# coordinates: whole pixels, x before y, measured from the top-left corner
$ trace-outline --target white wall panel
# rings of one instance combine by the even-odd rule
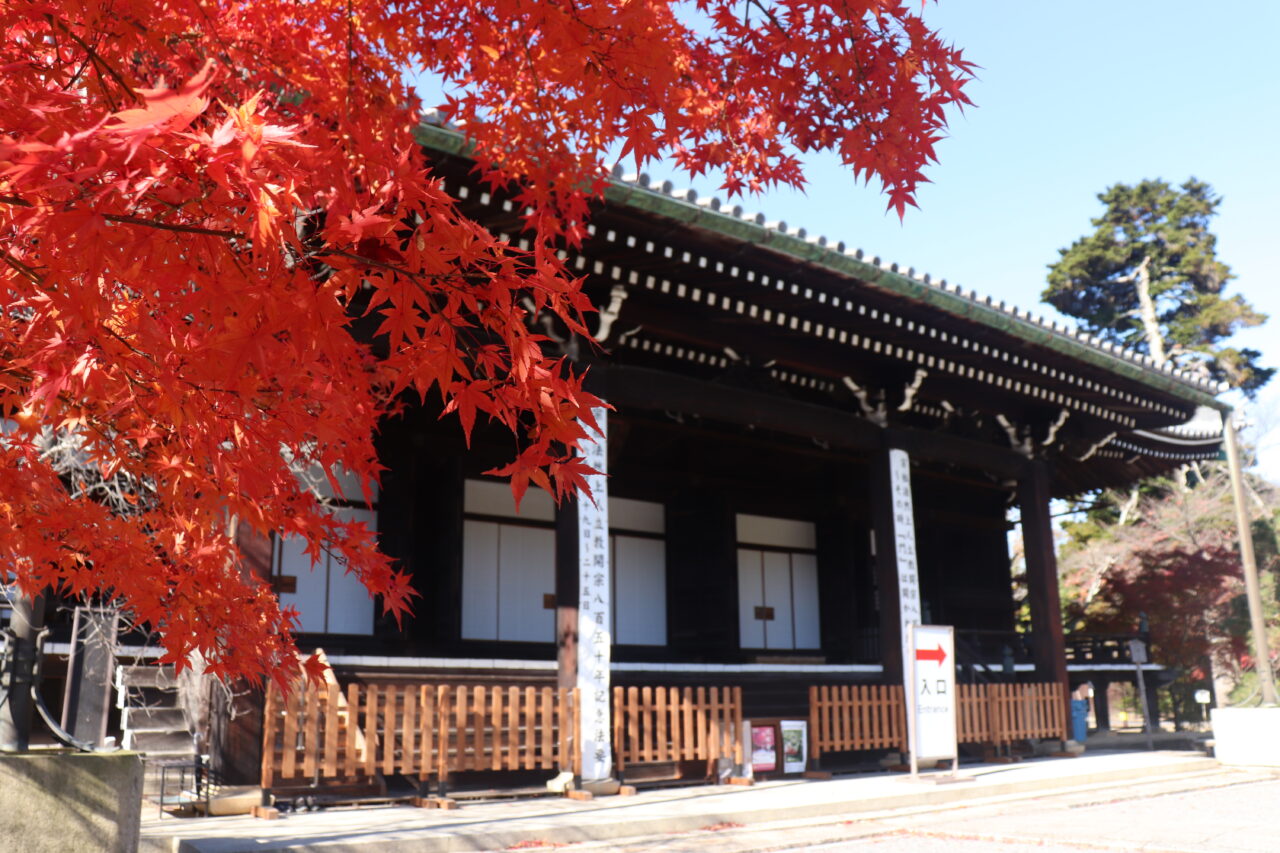
[[[817,560],[813,554],[791,554],[795,649],[819,649],[821,645],[820,616]]]
[[[651,645],[665,645],[667,641],[666,623],[665,556],[665,541],[659,540],[615,534],[614,539],[614,612],[615,616],[614,639],[617,644]]]
[[[297,479],[308,488],[314,487],[321,497],[360,503],[365,501],[366,497],[356,476],[341,466],[337,466],[333,469],[334,479],[337,484],[337,492],[319,464],[313,464]],[[376,504],[379,497],[379,488],[377,483],[371,483],[369,498]],[[285,458],[292,458],[287,452]]]
[[[534,521],[555,521],[555,504],[550,495],[539,488],[530,487],[523,496],[518,514],[509,482],[504,480],[467,480],[464,485],[464,509],[467,513],[524,519]]]
[[[616,497],[610,495],[609,500],[609,525],[614,529],[661,534],[665,533],[665,506],[660,503]]]
[[[760,550],[739,548],[738,554],[739,615],[740,627],[740,648],[760,649],[765,647],[764,622],[755,619],[755,607],[764,605],[764,597],[762,583],[762,564],[763,554]]]
[[[294,607],[298,612],[298,631],[308,633],[321,633],[325,631],[325,613],[327,582],[327,559],[323,555],[318,563],[313,564],[311,558],[305,551],[305,540],[297,535],[279,538],[276,544],[276,564],[273,572],[278,575],[293,576],[296,580],[296,593],[280,593],[279,598],[282,607]]]
[[[461,635],[463,639],[496,639],[498,634],[498,546],[500,525],[490,522],[466,520],[463,526],[464,539],[463,548]]]
[[[544,608],[544,595],[554,591],[555,530],[502,524],[499,550],[498,639],[506,641],[554,642],[555,610]]]
[[[373,634],[374,602],[367,589],[356,576],[347,573],[345,563],[336,555],[327,553],[329,578],[328,583],[328,613],[327,632],[333,634],[348,634],[369,635]],[[377,517],[375,512],[364,509],[342,508],[334,511],[335,516],[344,522],[362,522],[374,533],[377,528]]]
[[[812,550],[816,548],[816,530],[813,522],[745,514],[736,514],[737,541],[741,544],[766,545],[776,547]]]
[[[765,647],[769,649],[795,649],[793,630],[790,555],[785,553],[771,552],[764,552],[762,567],[765,605],[773,609],[773,619],[764,623]]]

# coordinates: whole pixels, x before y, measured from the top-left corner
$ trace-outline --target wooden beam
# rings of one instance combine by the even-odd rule
[[[1008,448],[976,441],[945,433],[915,428],[890,428],[893,435],[893,446],[906,450],[914,459],[951,464],[966,468],[988,472],[1009,479],[1017,479],[1024,475],[1028,460],[1020,454]]]
[[[723,422],[772,430],[781,433],[813,438],[847,449],[870,450],[879,446],[879,427],[869,421],[835,409],[790,400],[774,395],[739,388],[648,368],[612,365],[593,367],[586,380],[587,389],[610,400],[614,405],[648,410],[677,412]]]
[[[587,389],[621,407],[676,412],[813,439],[841,449],[871,452],[881,449],[881,427],[866,418],[832,408],[648,368],[613,365],[592,367],[585,381]],[[1015,479],[1024,474],[1026,459],[1010,449],[942,433],[914,428],[894,428],[894,445],[908,451],[915,459],[952,464]]]

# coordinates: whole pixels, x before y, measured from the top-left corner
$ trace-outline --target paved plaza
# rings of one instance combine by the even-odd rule
[[[273,822],[243,817],[187,819],[148,817],[144,822],[144,850],[225,853],[236,851],[489,851],[562,847],[574,851],[619,851],[623,853],[742,853],[765,850],[970,852],[981,850],[1134,850],[1197,853],[1276,850],[1265,824],[1280,793],[1280,781],[1270,773],[1224,769],[1215,761],[1184,752],[1149,753],[1096,753],[1073,759],[1045,759],[1017,764],[964,767],[962,773],[975,781],[949,784],[912,780],[904,774],[869,774],[822,781],[778,781],[747,788],[708,787],[647,790],[634,797],[603,797],[587,803],[551,798],[470,804],[454,811],[424,810],[400,806],[293,813]]]
[[[1197,784],[1138,786],[1131,792],[1111,792],[1111,796],[1050,796],[1013,807],[988,806],[866,822],[859,830],[884,832],[877,836],[799,848],[817,853],[963,853],[998,849],[1001,853],[1075,851],[1143,851],[1149,853],[1259,853],[1280,850],[1280,828],[1276,824],[1275,805],[1280,802],[1280,777],[1233,772],[1199,780],[1183,780]]]

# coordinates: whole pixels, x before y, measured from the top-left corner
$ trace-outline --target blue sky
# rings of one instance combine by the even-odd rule
[[[1085,233],[1101,208],[1095,196],[1111,184],[1159,177],[1176,185],[1192,175],[1211,184],[1224,199],[1215,225],[1221,257],[1238,277],[1230,286],[1276,320],[1238,336],[1237,343],[1262,350],[1267,364],[1280,365],[1280,290],[1276,287],[1280,191],[1280,72],[1277,67],[1280,3],[1264,0],[1207,3],[1178,0],[1074,0],[1065,4],[1007,0],[943,0],[925,5],[925,20],[982,68],[968,91],[976,106],[954,116],[916,208],[900,224],[875,187],[859,186],[835,159],[811,162],[807,192],[775,191],[742,203],[781,220],[1017,305],[1051,315],[1053,310],[1038,303],[1047,268],[1060,249]],[[1247,413],[1260,429],[1261,470],[1280,483],[1280,382],[1277,378]],[[686,187],[692,182],[657,167],[650,174]],[[704,177],[691,183],[702,195],[716,191],[715,179]]]
[[[1060,249],[1088,231],[1101,207],[1095,196],[1110,184],[1158,177],[1177,184],[1192,176],[1209,182],[1224,199],[1215,225],[1221,257],[1239,277],[1229,286],[1276,319],[1262,328],[1238,335],[1237,342],[1264,351],[1266,363],[1280,367],[1280,288],[1276,288],[1280,190],[1280,73],[1277,69],[1280,2],[1189,3],[1178,0],[1079,0],[1057,4],[992,0],[943,0],[926,5],[925,20],[982,67],[968,91],[976,106],[954,116],[918,205],[899,223],[875,188],[857,185],[835,159],[812,161],[807,192],[774,191],[743,205],[880,256],[1047,315],[1053,310],[1038,303],[1047,268]],[[1271,435],[1261,437],[1262,470],[1280,482],[1280,378],[1262,394],[1248,415]],[[706,177],[692,184],[702,193],[716,189]]]

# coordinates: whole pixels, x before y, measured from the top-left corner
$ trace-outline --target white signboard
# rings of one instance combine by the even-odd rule
[[[579,541],[578,674],[577,679],[580,701],[582,779],[587,780],[610,779],[612,759],[609,704],[611,644],[611,581],[607,481],[605,476],[607,464],[606,409],[598,408],[591,411],[602,433],[581,443],[581,452],[586,462],[600,473],[586,478],[591,497],[581,492],[577,498]]]
[[[911,626],[919,624],[922,617],[917,566],[916,547],[910,473],[910,461],[907,453],[899,449],[890,449],[889,454],[894,543],[896,555],[901,636],[903,652],[903,674],[908,671],[908,645]]]
[[[908,671],[912,673],[911,688],[908,692],[912,711],[909,731],[913,763],[920,760],[952,759],[957,757],[957,706],[954,649],[954,631],[953,626],[915,625],[908,635],[913,641]]]

